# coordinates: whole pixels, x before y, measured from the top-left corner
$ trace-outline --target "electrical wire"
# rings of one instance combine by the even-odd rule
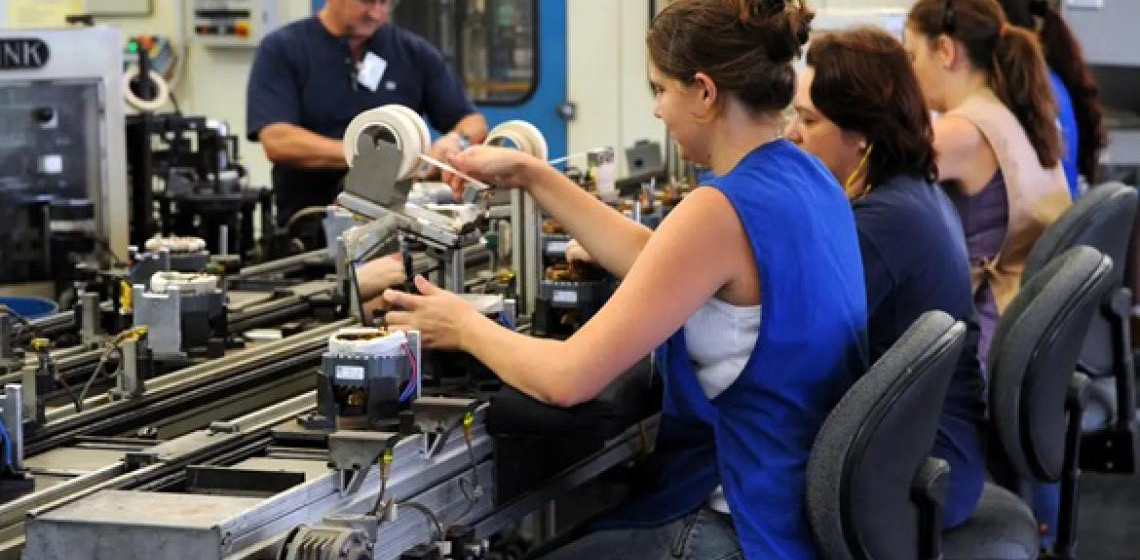
[[[419,502],[411,501],[404,501],[397,504],[399,506],[404,506],[411,507],[424,514],[434,527],[436,534],[436,538],[433,540],[443,540],[445,535],[442,523],[432,510]]]
[[[13,465],[13,447],[10,435],[2,418],[0,420],[0,438],[2,438],[4,449],[4,460],[6,465],[10,467]]]
[[[82,408],[81,400],[77,397],[70,386],[62,375],[57,372],[54,378],[64,389],[69,398],[72,400],[77,412],[81,412]]]
[[[75,403],[77,412],[82,412],[82,404],[95,380],[104,372],[107,362],[113,354],[118,354],[118,362],[115,370],[108,374],[107,377],[113,378],[121,374],[125,367],[122,346],[123,342],[141,335],[140,328],[133,328],[124,331],[112,338],[107,349],[102,353],[95,369],[84,385],[78,398]],[[60,378],[61,383],[66,387],[66,383]]]
[[[14,319],[18,322],[24,325],[27,329],[31,331],[34,337],[38,338],[42,338],[42,331],[23,315],[9,307],[5,311]]]
[[[376,501],[371,510],[372,515],[378,516],[383,504],[383,500],[386,493],[386,489],[391,470],[391,466],[394,461],[394,453],[391,448],[385,448],[378,459],[380,463],[381,485]]]
[[[402,403],[406,402],[412,398],[418,385],[419,375],[418,364],[408,344],[404,343],[401,345],[407,357],[411,366],[412,372],[407,385],[401,393],[399,397],[399,402]]]

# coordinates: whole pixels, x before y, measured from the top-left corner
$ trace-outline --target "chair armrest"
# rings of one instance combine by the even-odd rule
[[[945,460],[934,457],[928,457],[918,471],[912,483],[911,490],[912,498],[919,508],[919,560],[942,560],[941,541],[943,510],[948,494],[950,479],[950,466]]]

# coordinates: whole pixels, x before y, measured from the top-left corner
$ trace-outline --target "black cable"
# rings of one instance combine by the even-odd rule
[[[81,412],[82,408],[81,401],[76,396],[69,385],[66,381],[63,376],[57,373],[54,379],[62,386],[69,397],[73,402],[77,412]]]
[[[39,338],[43,338],[42,331],[24,316],[9,307],[6,311],[10,315],[18,322],[24,325],[27,329],[31,331],[34,337]]]
[[[383,505],[383,498],[385,497],[388,476],[384,476],[382,472],[380,489],[376,501],[373,506],[371,512],[373,516],[378,516]],[[364,476],[362,472],[359,476]],[[384,469],[382,465],[380,469]]]
[[[414,501],[406,501],[398,503],[399,506],[407,506],[417,510],[424,514],[434,526],[436,531],[436,538],[433,540],[443,540],[445,533],[442,524],[434,512],[424,505]]]
[[[170,100],[173,107],[177,116],[181,116],[182,112],[179,106],[178,102],[174,93],[173,88],[170,88],[169,95]]]
[[[372,322],[365,314],[364,304],[356,271],[354,261],[349,260],[346,265],[354,291],[354,297],[362,326],[367,327],[373,326]]]
[[[118,354],[119,363],[116,369],[109,377],[117,376],[124,366],[123,362],[124,358],[122,352],[121,347],[115,346],[102,356],[95,369],[84,385],[79,396],[79,403],[84,401],[94,381],[98,378],[105,368],[106,362],[114,352]],[[77,412],[81,412],[80,407],[77,407]]]

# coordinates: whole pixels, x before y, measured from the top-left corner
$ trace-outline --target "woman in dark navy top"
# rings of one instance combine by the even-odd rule
[[[817,432],[831,409],[866,365],[863,335],[866,322],[866,299],[853,212],[831,173],[816,159],[779,136],[782,110],[790,103],[796,83],[792,63],[807,38],[812,13],[796,0],[675,0],[657,15],[648,34],[649,78],[656,100],[654,114],[662,119],[688,159],[712,168],[716,178],[689,194],[653,232],[633,222],[573,184],[550,166],[511,149],[477,147],[451,159],[456,168],[500,186],[525,188],[544,209],[566,227],[597,262],[624,280],[611,299],[585,326],[566,341],[542,340],[515,333],[481,317],[455,296],[417,278],[422,297],[389,291],[385,298],[405,311],[387,313],[390,326],[419,329],[429,346],[457,347],[474,355],[508,383],[542,401],[566,407],[593,398],[624,371],[657,346],[665,392],[656,454],[661,468],[650,491],[629,501],[587,536],[554,553],[554,558],[748,558],[756,560],[816,560],[804,507],[806,463]]]
[[[933,453],[951,463],[951,485],[943,523],[950,528],[968,519],[981,493],[984,475],[984,460],[979,428],[984,418],[983,380],[976,354],[977,330],[973,317],[969,268],[963,234],[953,207],[942,190],[931,183],[936,175],[930,118],[905,51],[898,41],[875,27],[815,36],[807,56],[807,70],[800,75],[794,106],[796,114],[788,135],[810,152],[817,154],[844,185],[854,208],[866,277],[871,359],[878,359],[922,313],[938,308],[969,325],[967,341],[947,395]]]

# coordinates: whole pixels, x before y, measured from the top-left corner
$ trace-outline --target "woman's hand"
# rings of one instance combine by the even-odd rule
[[[567,262],[572,264],[576,262],[594,264],[595,262],[592,256],[580,245],[576,239],[571,239],[567,244],[565,251],[565,255]]]
[[[396,330],[416,330],[420,332],[424,347],[447,349],[463,349],[463,332],[483,317],[475,309],[459,296],[435,286],[421,276],[416,276],[415,285],[422,295],[414,295],[390,289],[384,292],[383,297],[388,306],[394,310],[387,312],[385,319],[389,328]]]
[[[402,257],[399,253],[393,253],[369,261],[357,267],[355,271],[360,296],[366,300],[378,297],[383,291],[391,287],[402,285],[406,280]]]
[[[480,145],[471,147],[458,154],[448,157],[448,163],[459,171],[498,188],[524,188],[532,184],[536,170],[548,164],[516,149]],[[465,179],[445,172],[445,176],[457,199],[461,197],[464,189]]]

